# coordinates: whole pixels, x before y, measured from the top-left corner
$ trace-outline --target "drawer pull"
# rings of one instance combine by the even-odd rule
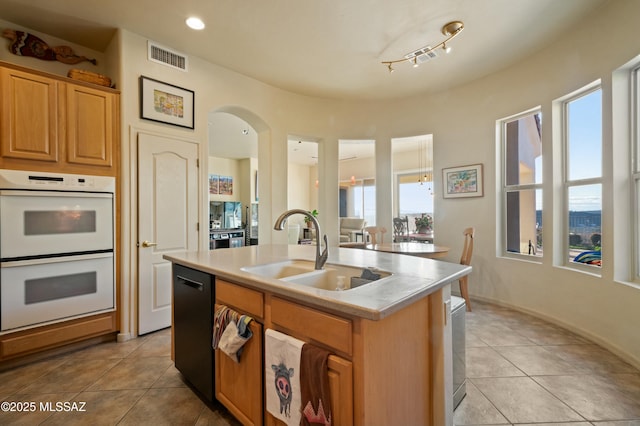
[[[176,275],[177,283],[179,284],[183,284],[193,288],[199,291],[204,291],[204,284],[199,282],[188,279],[179,275]]]

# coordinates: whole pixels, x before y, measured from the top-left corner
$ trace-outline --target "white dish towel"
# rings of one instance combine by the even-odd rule
[[[305,342],[268,328],[265,333],[265,387],[267,411],[288,425],[299,425],[301,417],[300,364],[301,350]]]

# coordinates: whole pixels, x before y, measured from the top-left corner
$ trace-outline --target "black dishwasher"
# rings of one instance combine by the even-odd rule
[[[184,376],[208,401],[214,401],[214,352],[212,346],[213,314],[213,277],[208,274],[173,263],[173,288],[174,316],[173,320],[174,340],[175,366]]]

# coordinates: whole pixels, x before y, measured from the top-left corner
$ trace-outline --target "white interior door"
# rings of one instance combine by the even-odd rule
[[[139,133],[138,138],[138,334],[143,334],[171,326],[171,263],[161,258],[164,254],[187,250],[197,250],[198,244],[198,199],[199,187],[197,167],[198,149],[197,144],[143,133]]]

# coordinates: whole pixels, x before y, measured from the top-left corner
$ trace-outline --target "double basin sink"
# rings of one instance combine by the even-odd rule
[[[332,291],[346,291],[391,276],[390,272],[380,270],[376,268],[367,268],[327,263],[322,270],[315,270],[315,261],[300,259],[294,259],[262,265],[249,266],[241,268],[242,271],[263,277],[281,280],[288,283]]]

